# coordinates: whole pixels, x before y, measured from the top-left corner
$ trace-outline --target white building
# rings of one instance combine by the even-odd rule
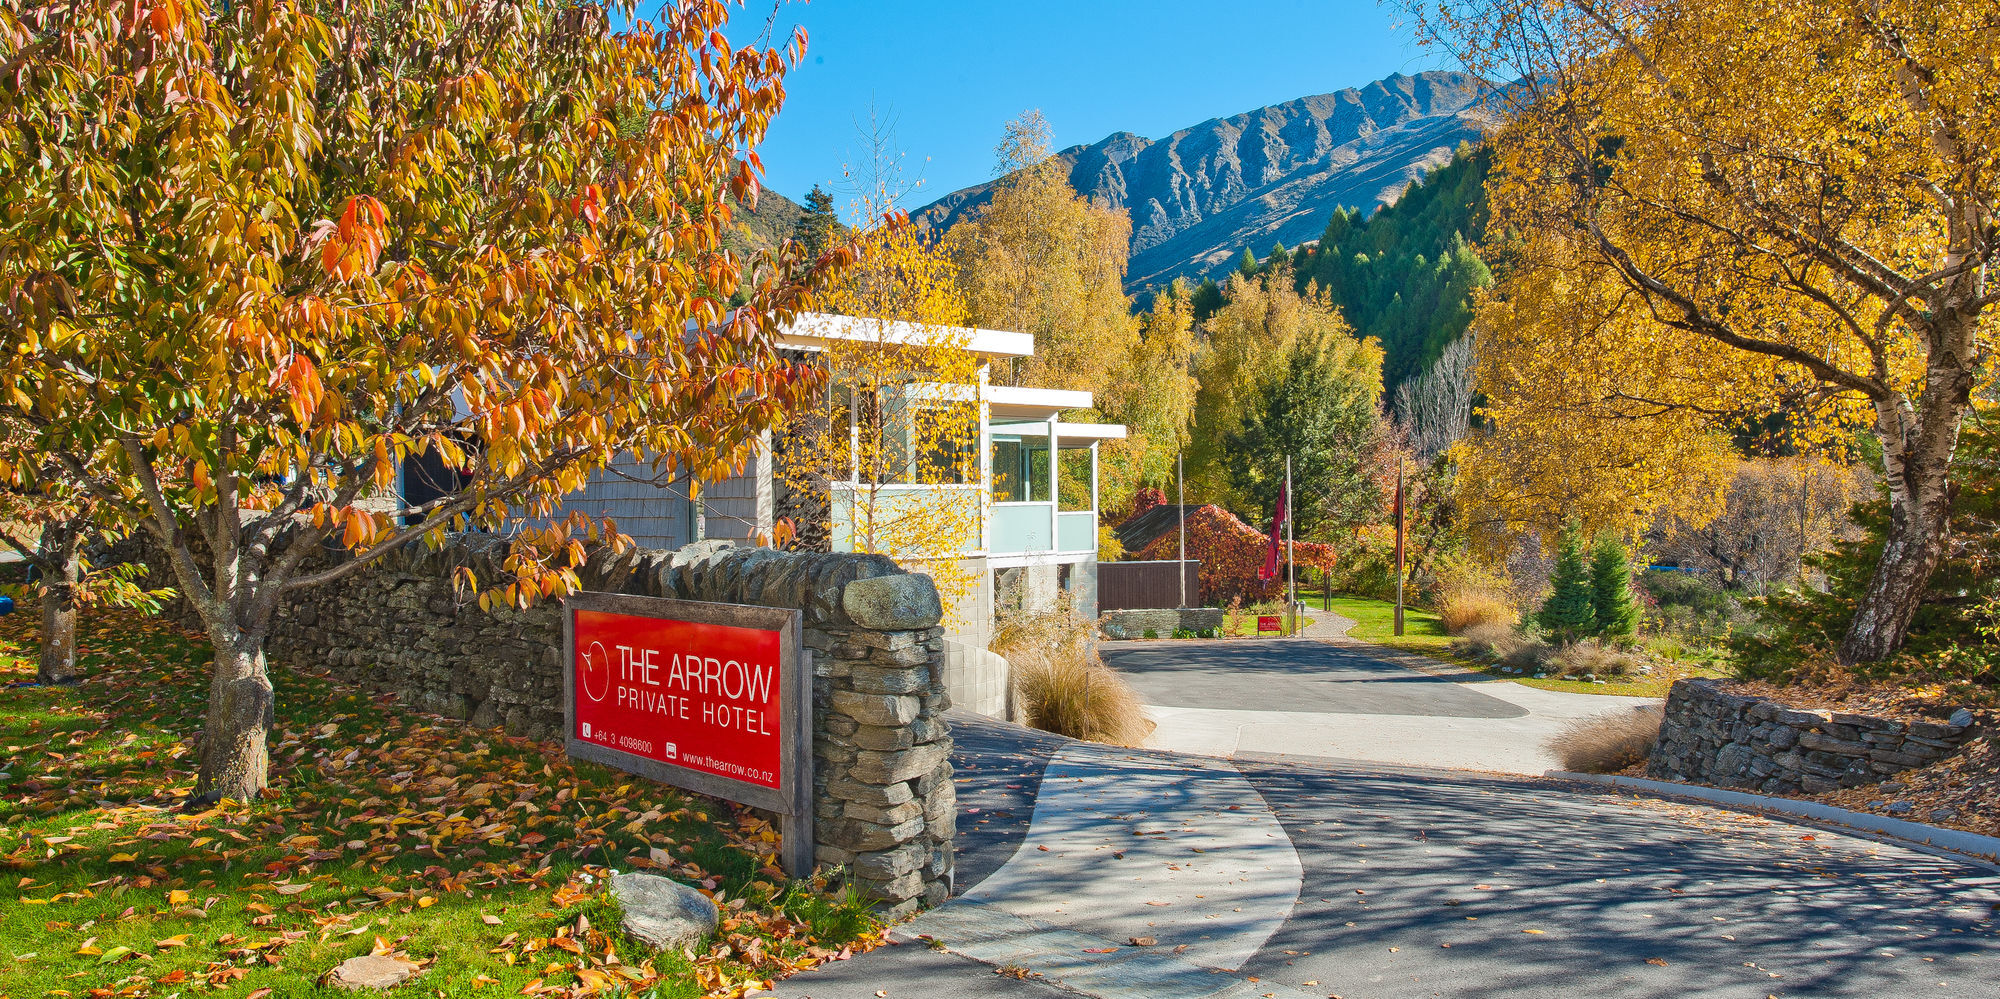
[[[1054,607],[1065,592],[1078,612],[1096,618],[1098,444],[1126,436],[1124,426],[1063,421],[1064,413],[1092,408],[1091,392],[991,385],[989,375],[993,362],[1033,356],[1033,336],[1015,332],[955,327],[948,335],[965,343],[978,362],[978,384],[954,389],[936,385],[912,386],[913,395],[942,392],[978,399],[978,481],[957,485],[870,486],[876,493],[896,492],[933,499],[938,491],[956,492],[977,506],[977,531],[945,542],[936,555],[958,558],[978,583],[960,606],[952,608],[952,697],[963,707],[993,715],[1006,714],[1005,665],[984,651],[997,610],[1014,607],[1036,610]],[[768,434],[747,466],[726,480],[700,483],[699,502],[691,503],[685,482],[656,483],[652,469],[625,458],[574,494],[557,516],[573,511],[615,520],[618,529],[644,547],[673,549],[706,538],[748,543],[771,535],[785,497],[784,477],[773,472],[774,453]],[[935,327],[809,313],[781,332],[782,345],[811,354],[834,339],[877,341],[936,335]],[[835,551],[854,551],[853,498],[860,484],[833,482],[826,546]]]

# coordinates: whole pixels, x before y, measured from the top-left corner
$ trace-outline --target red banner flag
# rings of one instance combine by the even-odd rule
[[[1259,573],[1260,580],[1267,581],[1277,578],[1279,574],[1280,554],[1282,550],[1282,536],[1281,529],[1287,515],[1287,504],[1288,496],[1281,490],[1271,523],[1266,561]]]

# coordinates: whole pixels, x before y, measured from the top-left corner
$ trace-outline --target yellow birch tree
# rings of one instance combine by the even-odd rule
[[[1713,0],[1655,3],[1597,0],[1412,0],[1424,36],[1451,49],[1472,71],[1519,82],[1502,93],[1515,118],[1498,142],[1489,231],[1521,234],[1505,296],[1529,279],[1588,317],[1589,342],[1566,345],[1573,368],[1518,386],[1524,401],[1545,395],[1559,404],[1521,409],[1525,420],[1580,421],[1573,380],[1584,367],[1610,373],[1598,390],[1614,412],[1601,433],[1631,433],[1630,406],[1715,416],[1783,412],[1806,441],[1840,432],[1842,416],[1859,416],[1878,438],[1890,515],[1886,542],[1838,650],[1844,663],[1885,660],[1901,645],[1947,543],[1952,463],[1974,388],[1989,372],[2000,289],[1992,271],[2000,246],[2000,9],[1992,0]],[[1605,302],[1616,302],[1616,321],[1603,320]]]
[[[825,392],[791,419],[777,468],[788,490],[813,498],[807,505],[827,522],[808,526],[814,534],[824,530],[832,547],[887,556],[934,579],[954,626],[969,625],[964,609],[979,580],[957,556],[979,548],[984,506],[979,474],[980,362],[971,351],[956,263],[934,237],[891,209],[880,213],[885,222],[860,236],[855,264],[842,281],[822,293],[815,304],[833,315],[802,318],[799,331],[817,336],[816,361],[828,379]],[[887,171],[882,171],[858,210],[867,215],[894,202]]]

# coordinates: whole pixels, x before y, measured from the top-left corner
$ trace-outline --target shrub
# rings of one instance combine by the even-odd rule
[[[1438,599],[1438,611],[1442,625],[1449,634],[1460,635],[1475,627],[1488,625],[1510,628],[1518,621],[1518,616],[1503,594],[1486,588],[1470,586],[1455,586],[1443,592]]]
[[[1157,630],[1148,628],[1143,632],[1143,638],[1148,639],[1157,639],[1159,636]]]
[[[1664,717],[1663,705],[1648,705],[1635,708],[1615,711],[1571,722],[1547,743],[1547,748],[1558,758],[1564,770],[1586,773],[1614,773],[1649,758]]]
[[[1075,738],[1126,746],[1138,746],[1154,726],[1144,715],[1139,698],[1119,675],[1104,665],[1096,652],[1093,623],[1073,610],[1015,615],[1002,621],[991,644],[992,650],[1009,661],[1029,726]]]
[[[1564,646],[1553,655],[1548,664],[1550,671],[1559,675],[1571,677],[1595,677],[1624,676],[1635,672],[1642,661],[1638,657],[1616,646],[1597,640],[1584,640]]]
[[[1462,655],[1516,669],[1532,670],[1542,668],[1555,652],[1551,647],[1537,639],[1521,634],[1513,628],[1501,624],[1486,623],[1472,626],[1452,644],[1453,650]]]
[[[1187,557],[1198,560],[1199,597],[1204,605],[1218,605],[1234,598],[1252,602],[1279,597],[1283,592],[1285,575],[1269,580],[1258,578],[1268,551],[1268,536],[1257,528],[1247,524],[1219,506],[1208,504],[1193,509],[1186,515]],[[1299,568],[1327,571],[1337,563],[1335,550],[1329,545],[1299,541],[1293,548]],[[1178,557],[1178,536],[1169,530],[1130,557],[1142,559],[1172,560]]]

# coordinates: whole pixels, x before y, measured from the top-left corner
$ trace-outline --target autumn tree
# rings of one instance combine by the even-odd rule
[[[1151,309],[1142,317],[1139,338],[1110,386],[1100,390],[1107,400],[1103,407],[1130,430],[1128,441],[1101,444],[1100,477],[1100,504],[1107,508],[1120,507],[1144,483],[1172,482],[1175,457],[1189,445],[1198,383],[1194,373],[1196,341],[1190,292],[1184,282],[1178,280],[1154,298]]]
[[[33,451],[37,436],[29,425],[15,419],[0,419],[0,539],[34,570],[32,580],[5,588],[12,592],[34,597],[40,613],[37,683],[65,684],[77,681],[77,627],[81,610],[92,605],[136,607],[155,612],[172,590],[148,590],[142,586],[148,567],[131,563],[92,564],[99,554],[118,538],[113,519],[101,515],[101,502],[74,478],[60,460]]]
[[[1616,366],[1595,400],[1560,391],[1539,420],[1595,424],[1607,435],[1667,411],[1727,416],[1747,410],[1817,412],[1820,426],[1858,416],[1878,437],[1890,524],[1878,560],[1846,626],[1838,654],[1846,664],[1883,660],[1901,646],[1948,541],[1949,483],[1961,426],[1991,354],[1999,297],[1992,266],[2000,239],[2000,81],[1992,62],[2000,16],[1991,3],[1936,4],[1919,0],[1721,0],[1711,3],[1632,4],[1618,0],[1444,0],[1418,4],[1423,35],[1452,49],[1472,71],[1520,82],[1504,94],[1515,116],[1495,153],[1491,230],[1521,234],[1509,260],[1551,297],[1545,308],[1586,317],[1587,338],[1558,346],[1585,367]],[[1558,384],[1544,379],[1521,385],[1530,398]]]
[[[904,224],[878,227],[860,237],[856,265],[818,301],[829,314],[802,318],[794,330],[815,337],[815,363],[826,373],[827,389],[795,415],[787,428],[778,469],[788,491],[820,498],[813,506],[825,510],[828,542],[844,550],[886,555],[933,578],[947,607],[958,616],[979,580],[957,555],[981,547],[979,359],[971,352],[954,262],[925,231]]]
[[[1473,413],[1476,361],[1475,337],[1469,334],[1452,341],[1443,349],[1435,362],[1421,374],[1398,385],[1394,395],[1396,420],[1414,457],[1426,465],[1467,435]]]
[[[1777,585],[1798,580],[1812,555],[1828,550],[1852,530],[1847,511],[1866,490],[1866,466],[1833,464],[1807,455],[1780,459],[1756,458],[1734,463],[1728,475],[1721,511],[1694,523],[1677,516],[1663,517],[1648,534],[1647,550],[1659,561],[1712,573],[1728,586],[1760,594]]]
[[[1989,688],[2000,685],[2000,660],[1994,637],[2000,633],[2000,413],[1987,402],[1969,416],[1954,466],[1950,545],[1924,596],[1904,655],[1925,658],[1922,670],[1940,679],[1973,681]],[[1805,567],[1822,585],[1786,587],[1754,603],[1767,628],[1737,636],[1733,642],[1740,663],[1753,675],[1783,676],[1821,656],[1842,638],[1842,627],[1865,592],[1890,526],[1886,490],[1863,491],[1849,512],[1850,527],[1826,547],[1805,555]],[[1835,495],[1845,495],[1821,479],[1817,486]]]
[[[1197,350],[1194,431],[1186,458],[1190,493],[1243,510],[1267,509],[1268,493],[1261,502],[1246,496],[1230,476],[1242,457],[1233,453],[1227,441],[1242,434],[1247,420],[1264,408],[1267,397],[1290,375],[1294,355],[1303,348],[1311,359],[1343,342],[1354,342],[1352,332],[1335,306],[1313,286],[1300,293],[1288,269],[1276,268],[1253,278],[1232,273],[1224,284],[1222,305],[1203,325],[1204,336]],[[1371,407],[1380,394],[1380,351],[1373,351]],[[1282,476],[1282,451],[1276,468],[1261,467],[1253,474]],[[1345,367],[1362,360],[1357,356],[1338,366]]]
[[[1583,288],[1568,273],[1552,268],[1514,272],[1503,296],[1482,303],[1474,377],[1482,423],[1453,446],[1455,503],[1477,549],[1491,556],[1529,532],[1552,538],[1572,519],[1589,535],[1608,530],[1633,538],[1668,517],[1698,527],[1715,515],[1736,457],[1731,439],[1708,413],[1688,408],[1658,406],[1630,398],[1627,390],[1642,382],[1655,392],[1707,392],[1710,378],[1731,378],[1726,372],[1659,359],[1636,326],[1648,321],[1618,310],[1621,297],[1608,283]]]
[[[1293,487],[1292,509],[1298,535],[1316,540],[1348,532],[1382,513],[1383,498],[1371,467],[1386,429],[1380,416],[1382,351],[1376,341],[1355,339],[1342,325],[1328,325],[1299,338],[1276,378],[1249,399],[1238,430],[1228,434],[1223,442],[1229,484],[1260,522],[1275,509],[1290,458]]]
[[[1081,198],[1070,184],[1063,162],[1053,155],[1048,125],[1039,112],[1031,111],[1008,123],[996,153],[996,181],[990,202],[970,218],[953,226],[947,238],[959,261],[970,317],[977,326],[1034,334],[1037,353],[994,371],[999,383],[1090,390],[1109,384],[1130,353],[1138,332],[1123,287],[1131,224],[1124,214]]]
[[[1104,444],[1104,465],[1115,474],[1102,491],[1107,505],[1121,505],[1142,476],[1162,476],[1184,439],[1186,408],[1174,400],[1188,387],[1189,342],[1178,326],[1182,314],[1171,310],[1159,317],[1143,336],[1124,289],[1131,227],[1127,214],[1081,197],[1071,185],[1064,162],[1053,154],[1047,122],[1033,110],[1008,123],[996,154],[997,181],[989,204],[950,230],[947,238],[960,264],[970,318],[974,325],[1034,334],[1036,355],[994,369],[997,383],[1093,391],[1096,410],[1076,417],[1126,423],[1134,432],[1124,441]],[[1177,377],[1177,384],[1149,381]]]
[[[206,632],[215,657],[195,800],[253,799],[265,788],[273,688],[263,652],[277,607],[291,593],[351,576],[398,547],[436,542],[461,523],[502,529],[542,516],[620,452],[719,477],[818,382],[817,372],[784,362],[771,333],[809,294],[795,254],[766,257],[756,269],[724,246],[732,198],[754,203],[759,168],[753,150],[783,98],[782,75],[801,53],[726,46],[722,3],[676,3],[648,23],[631,10],[538,0],[203,5],[159,0],[134,17],[129,3],[90,0],[59,6],[0,3],[0,278],[7,414],[34,427],[36,451],[59,463],[116,520],[149,532]],[[520,605],[573,589],[593,526],[572,521],[513,532],[505,579],[459,579],[481,602]],[[401,499],[398,469],[423,458],[456,470],[453,484],[419,504]]]

